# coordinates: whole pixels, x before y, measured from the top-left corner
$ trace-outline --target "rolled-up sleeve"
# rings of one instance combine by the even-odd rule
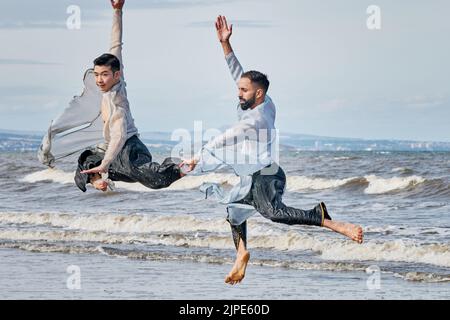
[[[225,59],[229,68],[231,75],[236,83],[240,80],[241,77],[244,72],[244,69],[235,55],[234,52],[232,52],[225,56]]]
[[[121,77],[124,78],[123,71],[122,46],[123,48],[122,36],[123,32],[122,21],[122,10],[114,10],[112,27],[111,36],[111,41],[110,54],[114,55],[115,56],[119,59],[121,67]]]

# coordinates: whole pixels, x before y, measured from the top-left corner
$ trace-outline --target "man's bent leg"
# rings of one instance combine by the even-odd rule
[[[138,167],[133,170],[133,176],[142,184],[152,189],[159,189],[168,187],[174,182],[178,180],[182,177],[181,172],[179,165],[180,162],[176,162],[171,158],[166,158],[161,165],[155,162],[147,163]]]
[[[258,173],[254,174],[253,179],[253,183],[251,191],[252,195],[252,203],[256,210],[262,214],[265,217],[275,222],[293,225],[294,224],[312,225],[321,226],[325,217],[325,213],[320,204],[310,210],[304,210],[286,206],[282,201],[282,195],[283,195],[286,182],[286,178],[283,171],[280,167],[278,171],[275,175],[265,175]]]
[[[152,156],[147,148],[137,136],[134,136],[128,139],[123,149],[118,158],[116,171],[122,172],[131,178],[134,182],[138,182],[151,189],[159,189],[168,187],[175,181],[181,178],[181,170],[179,166],[182,160],[178,159],[166,158],[162,164],[152,161]]]
[[[279,171],[276,175],[270,176],[259,175],[255,177],[252,188],[253,204],[257,210],[265,217],[275,222],[292,225],[296,224],[322,226],[342,234],[359,243],[363,242],[363,232],[361,227],[350,223],[332,221],[330,216],[324,203],[322,202],[310,210],[304,210],[286,206],[282,201],[282,196],[285,184],[285,174]]]

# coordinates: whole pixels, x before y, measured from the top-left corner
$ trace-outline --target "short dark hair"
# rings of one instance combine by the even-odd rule
[[[255,83],[263,89],[265,93],[268,91],[269,85],[270,83],[266,75],[262,73],[257,71],[252,70],[246,72],[242,74],[241,78],[247,78],[252,81],[251,82]]]
[[[115,56],[111,54],[107,53],[105,53],[98,57],[93,61],[95,67],[96,66],[110,66],[113,73],[120,70],[120,63],[119,59]]]

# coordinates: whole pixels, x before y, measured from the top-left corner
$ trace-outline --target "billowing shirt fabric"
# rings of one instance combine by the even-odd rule
[[[278,167],[275,169],[277,149],[277,136],[274,123],[276,114],[275,106],[270,97],[266,95],[265,101],[253,109],[243,110],[238,104],[237,111],[238,122],[222,134],[216,137],[203,146],[197,157],[199,161],[193,173],[207,172],[216,170],[224,166],[232,168],[235,174],[239,176],[239,182],[230,190],[226,190],[220,185],[216,183],[204,183],[199,189],[207,195],[214,195],[220,203],[227,205],[228,219],[232,225],[239,225],[256,212],[253,206],[236,202],[243,199],[250,191],[252,184],[252,174],[262,170],[268,174],[275,173]],[[237,84],[244,70],[233,52],[226,56],[227,63],[233,78]]]

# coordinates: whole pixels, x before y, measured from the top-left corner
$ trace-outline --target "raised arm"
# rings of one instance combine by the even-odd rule
[[[118,58],[121,64],[121,77],[124,78],[123,73],[122,47],[123,43],[122,42],[122,10],[125,0],[110,0],[112,6],[114,10],[113,17],[112,29],[111,38],[111,43],[110,54],[112,54]]]
[[[225,57],[232,76],[236,83],[238,82],[244,72],[242,67],[234,53],[232,47],[230,43],[230,38],[232,34],[233,26],[232,24],[228,25],[227,21],[225,16],[219,16],[216,20],[215,24],[218,38],[222,46]]]

